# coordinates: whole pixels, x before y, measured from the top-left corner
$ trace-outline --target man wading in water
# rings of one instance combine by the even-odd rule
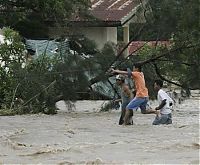
[[[122,125],[124,123],[124,119],[126,110],[126,106],[128,105],[132,98],[132,94],[130,88],[129,90],[129,86],[125,83],[125,77],[122,75],[117,75],[116,78],[116,83],[119,87],[120,85],[121,91],[121,99],[116,100],[114,100],[118,102],[120,101],[122,102],[121,109],[121,115],[119,121],[119,125]],[[132,118],[133,114],[132,110],[131,112],[130,110],[129,123],[127,124],[132,125],[133,123]]]
[[[144,76],[142,71],[141,73],[141,65],[137,64],[135,64],[132,72],[124,71],[120,70],[116,70],[112,69],[112,73],[122,74],[126,75],[131,76],[135,84],[136,94],[136,95],[132,101],[126,106],[126,111],[124,121],[124,125],[129,125],[129,122],[130,110],[136,110],[139,106],[143,114],[150,113],[154,113],[154,111],[150,110],[146,110],[147,103],[149,98],[148,93],[148,89],[146,88]]]
[[[172,124],[172,123],[171,106],[173,105],[173,101],[163,89],[162,90],[163,85],[163,81],[161,80],[155,80],[154,87],[154,89],[158,92],[157,97],[159,104],[159,106],[155,108],[156,117],[155,118],[152,124],[154,125],[165,124]]]

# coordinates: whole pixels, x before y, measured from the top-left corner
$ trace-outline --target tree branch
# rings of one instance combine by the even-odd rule
[[[169,82],[167,83],[173,84],[187,90],[197,90],[197,88],[192,88],[184,86],[186,85],[179,84],[175,82],[171,81],[167,79],[161,74],[159,69],[156,63],[153,63],[156,73],[160,78],[161,79],[164,81]]]
[[[160,54],[160,55],[157,56],[153,58],[148,59],[140,62],[137,62],[142,65],[143,65],[154,62],[159,59],[166,56],[172,54],[170,53],[174,53],[181,50],[193,48],[197,46],[199,46],[199,44],[192,45],[186,46],[183,44],[182,46],[168,51]]]
[[[170,62],[174,62],[188,66],[191,66],[189,67],[196,65],[195,63],[189,63],[183,62],[176,60],[172,60],[168,59],[170,60],[166,59],[160,59],[156,61]]]

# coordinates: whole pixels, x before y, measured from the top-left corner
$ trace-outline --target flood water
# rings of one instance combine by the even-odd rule
[[[153,126],[152,122],[154,118],[155,114],[142,114],[138,111],[134,113],[134,125],[130,126],[119,126],[118,121],[120,114],[120,110],[113,110],[109,112],[98,112],[103,101],[81,101],[76,104],[76,109],[69,113],[64,106],[60,103],[61,110],[55,115],[49,115],[39,114],[35,115],[7,116],[0,116],[0,164],[199,164],[199,150],[200,146],[199,139],[199,119],[200,99],[188,99],[181,104],[176,106],[173,112],[173,125],[165,125]]]

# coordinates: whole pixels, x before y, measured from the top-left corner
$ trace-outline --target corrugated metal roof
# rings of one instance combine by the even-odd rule
[[[37,56],[44,54],[50,55],[54,55],[56,53],[61,52],[65,52],[63,51],[69,50],[69,45],[68,41],[66,42],[57,42],[54,40],[35,40],[27,39],[26,42],[26,46],[27,50],[31,50],[34,51]]]
[[[138,0],[91,0],[91,11],[92,15],[101,20],[106,21],[120,21],[130,13],[131,13],[136,6],[138,6],[139,2]]]
[[[120,24],[123,24],[125,22],[135,14],[136,12],[137,7],[140,5],[141,1],[145,1],[143,0],[100,0],[91,0],[91,8],[89,9],[89,13],[95,18],[86,18],[81,15],[78,14],[80,13],[74,13],[71,18],[71,22],[75,22],[73,23],[80,22],[91,22],[89,21],[96,22],[102,22],[105,24],[108,22],[114,23],[115,22],[120,22]]]

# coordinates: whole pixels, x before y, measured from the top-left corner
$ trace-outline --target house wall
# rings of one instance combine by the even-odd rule
[[[99,49],[103,48],[104,44],[107,42],[112,42],[116,44],[117,44],[117,27],[84,27],[77,29],[77,27],[75,32],[74,30],[74,34],[82,34],[88,38],[95,41],[97,45],[97,46]]]
[[[72,28],[55,28],[51,28],[49,32],[50,37],[55,38],[57,38],[63,35],[64,34],[77,35],[83,35],[90,39],[95,41],[97,45],[98,49],[99,49],[103,48],[104,44],[109,41],[115,43],[113,44],[117,44],[117,27],[78,27]]]

